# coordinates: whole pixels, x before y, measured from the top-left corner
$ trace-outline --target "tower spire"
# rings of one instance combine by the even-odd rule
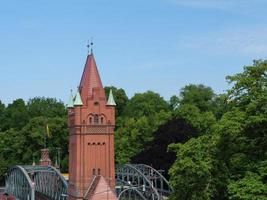
[[[79,89],[79,90],[81,97],[83,103],[86,103],[87,99],[93,97],[93,91],[97,91],[98,95],[100,99],[106,99],[105,92],[102,83],[97,67],[96,62],[94,56],[94,54],[90,53],[87,57],[82,77],[80,82]]]

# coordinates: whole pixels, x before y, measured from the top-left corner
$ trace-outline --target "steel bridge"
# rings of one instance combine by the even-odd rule
[[[116,190],[118,197],[123,196],[123,199],[131,199],[152,200],[161,200],[165,199],[172,193],[172,189],[167,181],[160,172],[153,168],[147,165],[141,164],[127,164],[121,165],[116,166]]]
[[[20,200],[67,200],[67,182],[57,169],[51,166],[14,166],[9,171],[6,178],[6,192]],[[149,166],[142,164],[125,164],[125,165],[116,165],[116,184],[115,191],[117,194],[118,200],[164,200],[173,192],[167,181],[160,172]],[[83,199],[91,199],[86,197]]]
[[[66,200],[67,188],[67,182],[57,169],[51,166],[13,166],[9,171],[6,178],[6,192],[11,195],[15,196],[18,200],[32,200],[38,199],[61,200]]]

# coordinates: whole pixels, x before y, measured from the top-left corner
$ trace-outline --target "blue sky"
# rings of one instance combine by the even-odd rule
[[[71,88],[75,89],[79,82],[87,54],[86,41],[93,35],[95,56],[102,79],[103,85],[113,85],[124,89],[130,98],[134,93],[152,90],[159,93],[166,99],[175,94],[179,93],[180,88],[190,83],[201,83],[212,87],[216,93],[223,93],[228,87],[224,77],[242,71],[243,66],[252,64],[252,59],[265,59],[267,54],[267,17],[266,12],[267,0],[113,0],[56,0],[29,0],[25,1],[13,0],[0,0],[0,99],[5,103],[9,103],[18,98],[28,99],[36,96],[55,97],[66,102]]]

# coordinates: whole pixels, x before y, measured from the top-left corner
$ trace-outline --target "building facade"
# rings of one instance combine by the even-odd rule
[[[114,102],[112,91],[110,91],[108,101],[103,87],[99,74],[93,53],[91,52],[87,57],[81,80],[75,98],[71,95],[68,107],[69,146],[69,175],[68,198],[70,200],[84,199],[91,187],[95,177],[101,177],[103,183],[103,179],[106,185],[102,190],[111,191],[115,186],[114,140],[115,114],[115,100]]]

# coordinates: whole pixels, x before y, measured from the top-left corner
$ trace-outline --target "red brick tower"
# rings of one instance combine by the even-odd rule
[[[87,58],[80,84],[76,95],[74,99],[71,96],[68,108],[68,124],[70,133],[69,138],[69,186],[68,190],[69,200],[77,200],[84,199],[89,187],[92,183],[94,177],[100,175],[104,177],[106,183],[111,189],[115,187],[114,147],[115,108],[112,92],[110,93],[109,100],[107,101],[100,77],[97,68],[93,53],[91,53]]]

